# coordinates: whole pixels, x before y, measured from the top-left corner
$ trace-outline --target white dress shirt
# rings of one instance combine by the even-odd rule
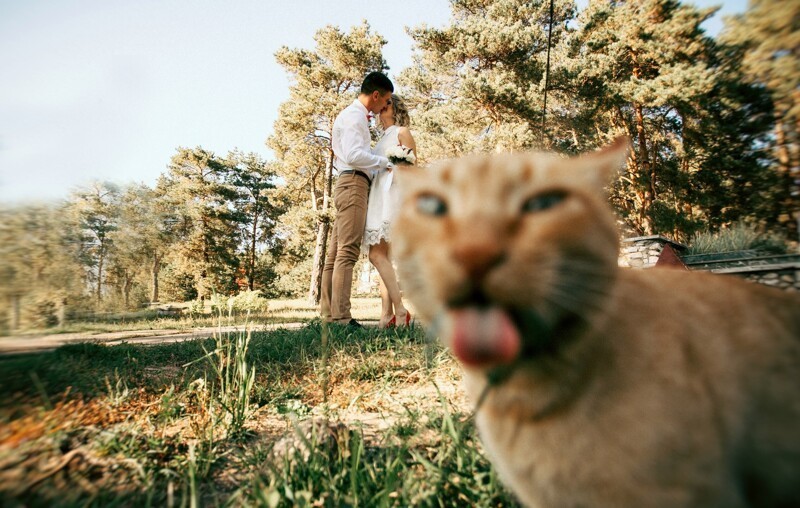
[[[332,136],[332,147],[334,154],[334,167],[339,172],[350,169],[361,171],[370,176],[373,171],[387,168],[389,162],[387,158],[373,153],[370,146],[371,142],[368,119],[368,110],[357,98],[353,103],[343,110],[336,118],[334,122]]]

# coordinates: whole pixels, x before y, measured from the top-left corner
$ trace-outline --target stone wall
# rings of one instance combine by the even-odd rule
[[[739,276],[751,281],[792,292],[800,292],[800,263],[796,263],[789,266],[757,267],[759,268],[746,270],[738,269],[729,269],[713,270],[714,273],[726,274]]]
[[[789,291],[800,291],[800,254],[765,255],[754,251],[745,251],[728,253],[687,256],[680,257],[687,247],[661,236],[644,236],[622,239],[618,266],[636,268],[650,268],[662,263],[668,258],[674,259],[676,254],[680,258],[679,263],[689,270],[708,271],[713,273],[737,276],[755,282]]]
[[[622,239],[621,244],[620,255],[618,263],[620,267],[643,268],[649,268],[655,266],[658,262],[664,250],[665,246],[670,246],[674,251],[679,252],[685,250],[686,246],[657,235],[649,236],[635,237]]]

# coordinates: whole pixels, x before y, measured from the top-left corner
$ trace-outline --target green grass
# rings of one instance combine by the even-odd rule
[[[690,242],[689,248],[686,254],[691,255],[724,253],[749,250],[753,250],[773,254],[782,254],[788,251],[788,241],[776,234],[763,232],[756,226],[743,223],[738,223],[726,228],[712,233],[706,232],[695,235]]]
[[[298,446],[287,453],[270,455],[263,450],[254,450],[247,458],[261,469],[238,493],[245,505],[270,507],[291,506],[516,506],[515,502],[500,485],[494,472],[477,444],[472,422],[461,414],[453,414],[445,400],[439,410],[427,415],[424,423],[416,422],[401,435],[389,433],[384,441],[370,443],[359,430],[341,429],[333,435],[314,433],[307,437],[298,432]],[[410,436],[428,432],[437,436],[433,446],[416,446]]]
[[[213,372],[210,365],[195,361],[218,347],[213,338],[145,346],[126,344],[110,347],[87,342],[62,346],[49,354],[30,354],[0,358],[3,375],[0,379],[0,408],[19,397],[41,396],[42,389],[48,397],[55,397],[69,387],[85,396],[94,397],[106,392],[106,378],[122,377],[131,388],[160,390],[172,383],[184,385]],[[308,373],[322,353],[320,323],[317,319],[301,330],[279,330],[268,332],[254,332],[248,348],[248,358],[262,377],[283,379],[288,376]],[[349,354],[375,353],[394,340],[390,335],[371,328],[361,331],[336,335],[331,346]]]
[[[17,330],[14,335],[32,335],[74,333],[104,333],[127,331],[154,330],[186,330],[219,326],[219,317],[212,312],[210,306],[206,305],[205,314],[192,316],[162,316],[152,310],[100,314],[70,320],[60,327]],[[279,324],[312,321],[320,315],[318,307],[310,305],[303,299],[269,300],[269,308],[267,312],[253,314],[249,316],[242,315],[224,319],[223,324],[242,324],[247,322],[255,326],[265,324]],[[377,320],[379,316],[380,301],[376,298],[353,298],[351,311],[357,320],[370,319]],[[173,303],[172,307],[188,307],[188,303]]]
[[[51,353],[0,358],[0,498],[16,506],[518,506],[500,485],[475,436],[469,408],[458,395],[459,373],[449,353],[427,342],[421,328],[393,330],[330,328],[325,349],[321,322],[312,319],[304,329],[253,333],[246,344],[237,336],[149,346],[80,344],[61,347]],[[54,471],[54,464],[80,451],[63,469]],[[255,372],[255,380],[248,388],[247,373]],[[378,415],[386,424],[369,423]]]
[[[176,382],[185,384],[203,374],[203,368],[197,365],[182,370],[181,365],[196,360],[204,355],[203,347],[213,347],[213,339],[149,346],[140,346],[128,344],[110,347],[92,343],[84,343],[65,345],[50,353],[0,357],[0,368],[3,372],[0,382],[0,408],[19,401],[46,395],[50,398],[56,398],[69,388],[85,397],[97,397],[107,392],[106,379],[118,377],[124,379],[129,388],[142,388],[157,390]],[[32,383],[37,378],[39,383]]]

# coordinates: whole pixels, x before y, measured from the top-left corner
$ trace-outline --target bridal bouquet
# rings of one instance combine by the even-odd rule
[[[393,147],[388,148],[386,152],[386,156],[392,164],[407,164],[414,165],[416,158],[411,148],[406,147],[402,145],[398,145]]]

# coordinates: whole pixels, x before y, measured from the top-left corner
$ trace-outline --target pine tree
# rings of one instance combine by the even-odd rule
[[[159,302],[159,276],[163,261],[175,240],[174,227],[178,220],[175,210],[165,199],[163,194],[143,184],[129,185],[123,192],[120,198],[120,226],[113,234],[116,255],[114,261],[118,281],[127,307],[129,303],[130,291],[135,280],[139,280],[150,288],[149,299],[150,303]]]
[[[714,145],[714,139],[704,139],[698,129],[721,132],[721,123],[734,119],[733,108],[745,106],[735,101],[746,98],[731,80],[735,74],[725,69],[719,61],[719,48],[700,26],[715,10],[701,9],[672,0],[613,1],[593,0],[580,16],[581,28],[572,42],[573,77],[577,82],[576,106],[592,113],[584,118],[591,122],[598,146],[618,134],[627,134],[632,140],[633,146],[626,171],[615,186],[612,198],[631,229],[640,234],[666,233],[683,237],[704,224],[715,211],[726,207],[722,202],[709,204],[696,201],[698,194],[692,192],[693,179],[702,168],[711,177],[719,170],[718,183],[710,188],[720,192],[732,180],[724,174],[737,175],[747,171],[741,165],[725,169],[715,157],[740,150],[754,154],[753,145],[758,139],[757,131],[743,138],[729,130],[725,136],[737,143],[729,147]],[[747,129],[755,126],[738,124],[726,127]],[[758,161],[756,154],[744,162]]]
[[[241,211],[243,220],[240,224],[240,233],[244,255],[243,269],[247,280],[247,288],[252,291],[256,286],[256,268],[259,255],[258,246],[270,244],[275,245],[275,232],[276,224],[281,212],[273,198],[277,168],[276,163],[268,163],[255,153],[243,153],[239,151],[232,151],[227,158],[230,171],[227,178],[229,183],[238,190],[239,198],[236,203],[236,208]]]
[[[782,226],[798,238],[800,226],[800,3],[795,1],[775,0],[751,0],[747,11],[728,20],[721,38],[726,42],[737,46],[740,51],[736,55],[741,62],[747,81],[765,88],[769,93],[772,100],[774,120],[774,139],[770,142],[776,161],[776,170],[781,182],[781,191],[778,197],[778,219]]]
[[[570,0],[554,0],[551,24],[550,1],[496,0],[458,0],[451,2],[452,16],[450,25],[441,29],[423,26],[408,31],[416,43],[414,65],[403,72],[399,81],[413,111],[414,129],[419,145],[425,147],[422,160],[455,156],[475,151],[498,151],[550,147],[551,139],[542,128],[546,81],[550,94],[548,110],[560,110],[563,85],[558,77],[564,74],[559,69],[568,27],[575,14],[575,3]],[[548,48],[551,53],[550,72],[548,76]]]
[[[736,58],[731,58],[728,47],[720,46],[717,54],[721,58],[715,65],[715,83],[710,93],[692,103],[680,104],[676,109],[681,126],[677,132],[680,142],[678,154],[680,166],[677,173],[681,180],[671,185],[672,215],[662,229],[668,231],[670,223],[686,238],[696,231],[713,230],[744,221],[772,226],[776,223],[775,203],[779,185],[776,173],[769,168],[768,138],[771,125],[771,103],[763,88],[749,84],[744,80]]]
[[[72,193],[69,209],[69,213],[75,222],[81,241],[81,257],[86,267],[86,274],[87,280],[94,281],[94,292],[96,303],[100,302],[102,298],[106,264],[112,254],[113,238],[113,232],[118,228],[119,216],[119,189],[116,185],[105,182],[94,182],[87,187],[78,189]]]
[[[239,195],[236,189],[226,182],[231,170],[224,160],[217,157],[213,152],[198,147],[194,149],[179,148],[168,165],[168,174],[161,177],[157,190],[174,209],[178,215],[175,230],[178,240],[170,257],[176,271],[193,277],[197,298],[204,299],[210,297],[213,291],[227,294],[236,290],[235,278],[238,261],[236,254],[239,224],[243,221],[242,213],[234,207]]]
[[[331,146],[331,135],[333,123],[338,113],[355,99],[365,75],[372,71],[383,71],[387,69],[381,51],[386,41],[379,35],[372,32],[365,22],[345,33],[331,26],[319,30],[315,36],[316,47],[314,51],[284,47],[275,54],[278,63],[285,68],[291,79],[290,99],[281,105],[279,117],[274,126],[274,133],[266,142],[273,149],[279,161],[278,173],[287,182],[280,194],[287,211],[281,222],[284,237],[289,238],[284,250],[285,261],[292,260],[289,264],[279,267],[287,278],[308,277],[308,266],[304,260],[312,255],[308,248],[313,245],[313,259],[308,290],[309,301],[318,303],[322,272],[330,226],[333,218],[332,199],[333,154]]]

